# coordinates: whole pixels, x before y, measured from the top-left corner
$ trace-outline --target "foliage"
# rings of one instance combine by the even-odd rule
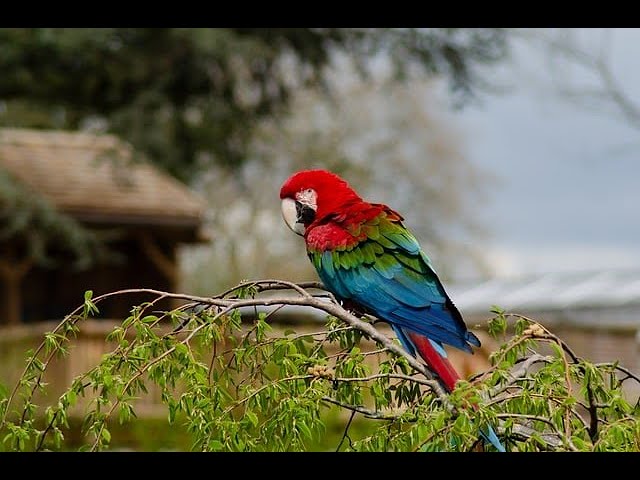
[[[515,319],[512,337],[493,355],[494,367],[459,385],[449,396],[419,363],[373,326],[369,317],[357,318],[344,309],[315,283],[299,284],[273,280],[246,282],[217,296],[208,298],[146,290],[156,295],[156,300],[132,307],[131,314],[107,336],[116,345],[94,368],[77,377],[55,403],[41,410],[34,402],[34,394],[44,388],[43,376],[54,357],[69,355],[69,343],[82,327],[82,321],[97,312],[102,299],[132,291],[113,292],[93,299],[91,291],[86,292],[84,304],[65,318],[30,356],[21,379],[11,391],[0,389],[0,428],[5,448],[17,450],[62,449],[71,416],[83,405],[84,450],[101,450],[109,447],[113,422],[128,424],[135,416],[135,400],[153,386],[159,389],[170,423],[183,422],[192,439],[192,449],[208,451],[260,451],[303,450],[323,433],[326,407],[337,406],[347,414],[343,439],[335,448],[350,451],[415,451],[470,450],[476,448],[481,427],[493,425],[509,451],[577,451],[640,450],[639,405],[631,405],[622,394],[625,382],[640,383],[640,379],[618,364],[594,364],[577,357],[566,344],[532,319],[498,310],[488,326],[492,335],[505,335],[509,319]],[[328,316],[325,327],[313,332],[274,335],[269,320],[285,304],[324,311]],[[354,415],[374,424],[367,436],[352,439],[350,429]],[[186,302],[176,310],[158,313],[153,310],[157,300],[168,297]],[[376,348],[365,348],[364,339],[375,341]]]
[[[50,267],[62,260],[71,264],[77,269],[83,269],[91,266],[94,262],[118,260],[118,255],[108,247],[106,242],[117,232],[109,231],[100,232],[88,229],[69,216],[59,211],[43,197],[22,186],[5,171],[0,170],[0,244],[16,242],[24,246],[23,256],[42,266]]]
[[[178,178],[189,182],[212,164],[239,167],[247,158],[246,146],[256,126],[262,120],[284,112],[292,92],[303,86],[325,86],[323,76],[336,53],[346,54],[366,77],[373,59],[384,55],[393,62],[397,78],[405,78],[417,73],[447,77],[456,98],[466,99],[483,83],[478,68],[501,60],[507,52],[506,33],[503,29],[331,29],[263,28],[219,29],[167,28],[7,28],[0,30],[0,118],[0,125],[69,129],[92,128],[117,134]]]
[[[205,174],[219,178],[227,174],[238,180],[247,164],[268,164],[267,156],[256,154],[253,140],[266,124],[273,126],[282,122],[299,91],[325,92],[324,98],[336,97],[337,89],[327,72],[344,71],[345,58],[355,79],[371,79],[382,57],[392,65],[393,79],[436,77],[447,80],[454,98],[463,102],[484,85],[480,69],[498,62],[507,54],[507,37],[504,29],[307,29],[79,28],[1,28],[0,34],[0,101],[0,126],[85,130],[114,133],[132,145],[137,153],[132,160],[144,157],[180,179],[196,185]],[[11,203],[15,188],[0,180],[0,202],[11,202],[0,228],[28,241],[28,254],[35,254],[40,264],[60,259],[46,250],[54,241],[83,267],[100,260],[94,253],[104,245],[93,241],[94,233],[58,212],[40,208],[42,202],[31,197],[21,197],[39,204],[33,209],[23,201]],[[34,209],[43,214],[38,216],[54,232],[42,228],[35,233],[26,228],[25,219],[33,218]],[[234,198],[248,198],[253,188],[250,183],[232,180]],[[457,174],[446,185],[465,180],[465,188],[447,188],[437,190],[456,193],[473,191],[473,185]],[[422,129],[437,130],[418,122],[414,126],[422,131],[415,138],[427,138]],[[396,151],[380,148],[390,158],[400,159]],[[446,204],[457,206],[459,199],[448,196]],[[223,190],[219,181],[206,190]],[[430,175],[438,186],[441,174]],[[215,248],[229,248],[222,239]],[[428,224],[446,225],[445,218]],[[462,167],[461,162],[439,162]],[[344,63],[336,67],[336,58],[341,58]],[[418,154],[420,164],[426,154]],[[427,161],[427,171],[435,163]],[[313,157],[317,163],[327,159]],[[256,276],[270,273],[255,271]]]

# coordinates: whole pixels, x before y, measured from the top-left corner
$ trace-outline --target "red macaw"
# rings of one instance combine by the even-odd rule
[[[473,353],[470,346],[480,346],[480,341],[466,326],[460,313],[447,294],[430,261],[414,236],[402,223],[403,217],[386,205],[364,201],[340,176],[325,170],[305,170],[294,174],[283,183],[280,192],[283,217],[289,228],[304,237],[308,255],[325,287],[339,300],[356,305],[360,311],[369,313],[390,324],[404,348],[414,356],[419,355],[447,391],[451,392],[460,377],[448,359],[443,343]],[[505,450],[492,429],[481,435],[500,451]]]

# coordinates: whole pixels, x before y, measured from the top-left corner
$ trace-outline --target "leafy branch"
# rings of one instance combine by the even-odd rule
[[[639,406],[629,404],[625,387],[631,383],[640,384],[639,377],[617,363],[593,364],[579,357],[561,339],[532,319],[497,309],[486,327],[492,335],[506,339],[492,357],[492,368],[459,383],[451,394],[446,394],[422,363],[402,349],[396,341],[372,324],[378,319],[355,316],[313,281],[299,284],[273,279],[243,282],[215,296],[205,297],[146,289],[121,290],[94,297],[88,290],[83,303],[66,317],[29,356],[20,379],[9,393],[0,389],[0,430],[5,447],[17,450],[61,449],[71,416],[83,417],[84,450],[102,450],[111,444],[110,426],[117,421],[123,424],[134,420],[138,399],[153,389],[167,408],[168,422],[186,424],[194,450],[302,450],[324,433],[326,416],[330,411],[344,412],[345,427],[338,449],[349,439],[347,450],[396,450],[400,451],[473,450],[483,428],[492,424],[510,451],[565,450],[638,450],[640,437]],[[51,406],[35,405],[35,394],[45,389],[44,376],[53,358],[70,356],[69,344],[82,329],[83,321],[99,312],[100,304],[108,298],[144,293],[154,299],[131,308],[130,314],[105,337],[116,345],[89,370],[78,376]],[[271,322],[284,306],[305,307],[300,315],[309,315],[315,310],[326,314],[325,328],[309,332],[277,331]],[[183,303],[172,311],[156,311],[157,302],[169,298]],[[356,438],[350,431],[356,421],[371,422],[366,435]]]

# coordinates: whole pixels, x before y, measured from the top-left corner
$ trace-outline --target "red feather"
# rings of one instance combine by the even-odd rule
[[[437,375],[449,393],[454,389],[456,382],[461,378],[447,358],[440,355],[432,345],[428,338],[415,333],[409,333],[408,336],[414,344],[418,352],[431,370]]]
[[[333,173],[323,170],[305,170],[296,173],[287,179],[281,188],[280,193],[280,198],[295,198],[296,193],[308,188],[313,189],[317,195],[317,204],[316,219],[317,221],[337,212],[344,212],[346,207],[351,204],[364,202],[360,196],[350,187],[348,183]]]

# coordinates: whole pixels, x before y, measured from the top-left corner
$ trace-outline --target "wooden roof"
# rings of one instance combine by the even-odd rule
[[[89,222],[142,225],[163,225],[197,227],[201,223],[205,207],[204,202],[179,181],[144,161],[130,162],[133,151],[130,146],[111,135],[97,135],[88,133],[18,129],[0,129],[0,167],[33,191],[37,192],[49,200],[56,208],[80,220]]]

